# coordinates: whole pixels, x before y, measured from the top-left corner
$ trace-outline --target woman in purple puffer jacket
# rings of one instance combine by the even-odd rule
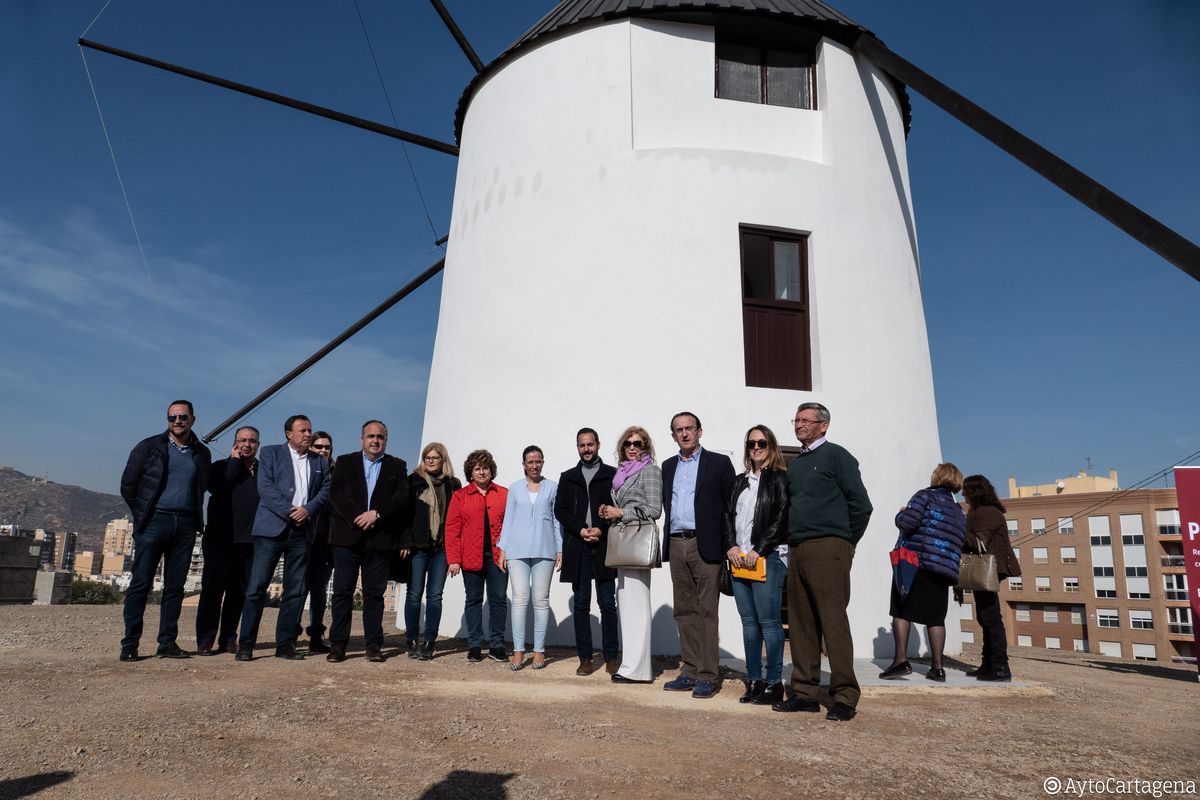
[[[912,622],[927,625],[932,664],[926,678],[944,683],[945,677],[942,659],[946,636],[945,622],[950,589],[958,580],[960,559],[965,538],[966,517],[952,495],[962,489],[963,475],[954,464],[938,464],[932,475],[929,488],[918,491],[896,517],[895,523],[899,531],[898,546],[903,546],[916,553],[918,560],[916,575],[906,595],[902,594],[893,580],[890,609],[895,647],[894,662],[879,675],[884,679],[895,679],[913,673],[906,656]]]

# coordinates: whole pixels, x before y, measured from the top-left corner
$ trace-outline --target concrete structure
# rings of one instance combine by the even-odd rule
[[[1142,660],[1193,661],[1196,656],[1175,489],[1136,489],[1114,498],[1111,491],[1004,499],[1011,538],[1022,566],[1022,578],[1010,580],[1000,592],[1009,645],[1071,650]],[[968,594],[961,625],[966,641],[982,641]]]
[[[33,602],[36,577],[38,573],[38,567],[40,548],[31,535],[0,535],[0,604],[27,604]]]
[[[1100,492],[1115,491],[1119,489],[1116,469],[1110,469],[1108,477],[1089,475],[1083,469],[1073,476],[1056,479],[1055,483],[1026,486],[1018,486],[1014,475],[1008,478],[1008,492],[1010,498],[1021,498],[1043,496],[1055,496],[1065,494],[1077,494],[1089,492]]]
[[[36,576],[34,605],[47,605],[70,604],[72,596],[72,573],[61,571],[55,572],[39,571]]]
[[[103,554],[108,555],[121,555],[132,556],[134,552],[133,525],[132,519],[124,518],[110,521],[106,526],[103,543]]]
[[[701,415],[705,447],[741,461],[743,434],[753,424],[769,424],[785,443],[795,444],[790,421],[799,402],[820,401],[833,411],[830,437],[857,455],[877,513],[855,559],[850,613],[858,658],[891,654],[888,604],[894,511],[925,483],[940,454],[905,151],[907,101],[904,91],[849,47],[860,29],[830,9],[813,17],[712,8],[700,15],[648,1],[635,13],[606,2],[603,20],[579,2],[568,24],[545,20],[471,84],[460,106],[461,150],[423,436],[446,443],[458,470],[470,449],[492,450],[504,485],[521,478],[520,451],[532,442],[545,448],[548,477],[575,464],[574,433],[584,424],[598,429],[607,461],[625,425],[643,424],[653,436],[660,461],[673,454],[667,426],[673,413],[687,408]],[[739,36],[811,41],[813,108],[791,108],[714,96],[718,48],[730,30]],[[748,292],[747,231],[783,237],[800,250],[787,255],[772,242],[773,300],[796,306],[795,337],[766,335],[754,328]],[[772,387],[749,375],[760,346],[808,350],[802,390]],[[679,652],[666,570],[652,577],[654,652]],[[570,643],[569,585],[553,584],[550,643]],[[723,658],[742,652],[740,624],[732,598],[722,598],[720,637]],[[445,595],[445,631],[452,634],[462,614],[462,592],[451,580]],[[799,258],[801,275],[785,286],[779,276]]]
[[[78,576],[84,578],[88,578],[101,574],[103,562],[103,554],[92,551],[84,551],[75,555],[73,573]]]
[[[113,577],[119,576],[128,571],[132,564],[132,557],[124,554],[105,552],[102,557],[102,568],[100,574]]]

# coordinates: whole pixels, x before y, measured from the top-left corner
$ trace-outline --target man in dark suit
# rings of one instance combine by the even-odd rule
[[[296,651],[295,643],[304,601],[308,548],[314,535],[315,517],[327,501],[329,494],[329,466],[325,458],[309,452],[312,435],[311,423],[305,415],[295,415],[287,418],[284,428],[287,444],[268,446],[261,451],[257,480],[259,499],[253,526],[254,553],[243,613],[236,661],[251,661],[268,587],[281,557],[284,563],[283,592],[276,628],[276,657],[300,661],[304,657]]]
[[[211,455],[208,449],[192,431],[195,418],[192,402],[177,399],[167,409],[168,428],[163,432],[142,440],[131,451],[121,479],[121,494],[132,512],[134,548],[131,582],[125,596],[124,611],[125,634],[121,642],[120,660],[126,662],[139,661],[138,647],[143,628],[144,611],[159,563],[163,564],[163,584],[157,654],[161,658],[187,658],[191,655],[177,646],[178,622],[187,574],[200,521],[201,508],[209,475]]]
[[[699,418],[691,412],[680,412],[671,419],[672,438],[680,448],[679,454],[666,460],[662,467],[665,523],[662,553],[664,561],[669,561],[673,587],[674,616],[679,632],[682,665],[680,675],[663,686],[668,691],[691,691],[694,698],[710,698],[718,691],[718,626],[719,578],[724,553],[721,544],[722,517],[735,477],[733,465],[728,456],[703,450],[700,446],[702,428]]]
[[[344,662],[351,628],[354,591],[361,571],[363,604],[363,622],[368,662],[382,662],[384,595],[395,555],[408,555],[399,549],[398,539],[409,504],[406,462],[385,453],[388,428],[379,420],[370,420],[362,426],[362,451],[340,456],[337,460],[331,493],[331,517],[330,538],[334,554],[333,592],[331,608],[330,649],[327,661]]]
[[[237,653],[237,628],[243,607],[253,559],[253,539],[251,533],[259,499],[256,482],[257,458],[260,436],[256,427],[244,426],[237,430],[230,457],[212,464],[208,487],[210,494],[205,531],[202,538],[204,565],[196,622],[197,654],[201,656],[215,655],[222,652]]]
[[[570,583],[574,592],[572,607],[577,653],[581,662],[575,673],[583,677],[594,672],[590,608],[593,578],[595,582],[597,602],[600,609],[603,653],[607,672],[612,675],[619,668],[618,651],[618,622],[615,594],[616,570],[605,565],[606,534],[610,524],[599,515],[599,506],[612,503],[611,488],[616,469],[603,463],[599,455],[599,436],[592,428],[583,428],[577,433],[576,442],[580,460],[578,465],[560,474],[554,512],[563,530],[561,582]]]

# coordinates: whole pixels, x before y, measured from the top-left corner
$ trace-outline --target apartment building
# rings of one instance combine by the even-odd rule
[[[1010,498],[1003,500],[1011,542],[1021,564],[1022,577],[1009,580],[1000,593],[1010,646],[1031,646],[1145,660],[1194,662],[1196,656],[1176,492],[1172,489],[1141,489],[1118,493],[1115,472],[1111,472],[1112,490],[1071,492],[1066,479],[1033,487],[1018,487],[1010,480]],[[965,641],[983,641],[971,609],[963,608],[961,623]],[[1082,473],[1072,482],[1088,487]]]

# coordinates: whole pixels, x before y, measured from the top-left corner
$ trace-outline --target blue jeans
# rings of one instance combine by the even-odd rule
[[[159,652],[176,643],[184,587],[199,526],[197,516],[155,512],[142,532],[134,536],[135,549],[131,581],[125,596],[123,612],[125,627],[125,635],[121,642],[121,648],[137,648],[142,634],[144,612],[160,559],[164,564],[158,647]]]
[[[433,642],[437,639],[442,611],[443,590],[447,579],[448,565],[444,550],[440,548],[414,549],[411,558],[411,575],[407,590],[404,612],[405,616],[406,640],[410,642]],[[425,622],[423,637],[420,626],[422,593],[425,597]]]
[[[786,568],[778,552],[772,552],[766,559],[766,582],[760,582],[737,578],[732,580],[734,598],[742,621],[747,676],[750,681],[762,678],[762,649],[765,640],[767,655],[766,673],[765,678],[769,683],[777,683],[781,681],[784,636],[781,620],[781,594]]]
[[[283,592],[276,628],[276,646],[295,645],[306,591],[306,576],[309,546],[305,530],[290,527],[277,537],[256,536],[254,543],[254,554],[241,623],[239,647],[252,649],[256,642],[268,587],[281,557],[284,561]]]
[[[521,558],[507,560],[512,592],[512,629],[514,652],[524,653],[527,611],[531,597],[534,610],[533,637],[533,652],[545,653],[545,635],[549,617],[549,590],[554,571],[554,558]]]
[[[478,572],[462,570],[466,595],[464,615],[469,647],[481,649],[484,640],[482,614],[485,586],[489,613],[489,647],[502,648],[504,644],[504,635],[507,622],[507,576],[493,561],[490,546],[484,556],[484,568]]]

